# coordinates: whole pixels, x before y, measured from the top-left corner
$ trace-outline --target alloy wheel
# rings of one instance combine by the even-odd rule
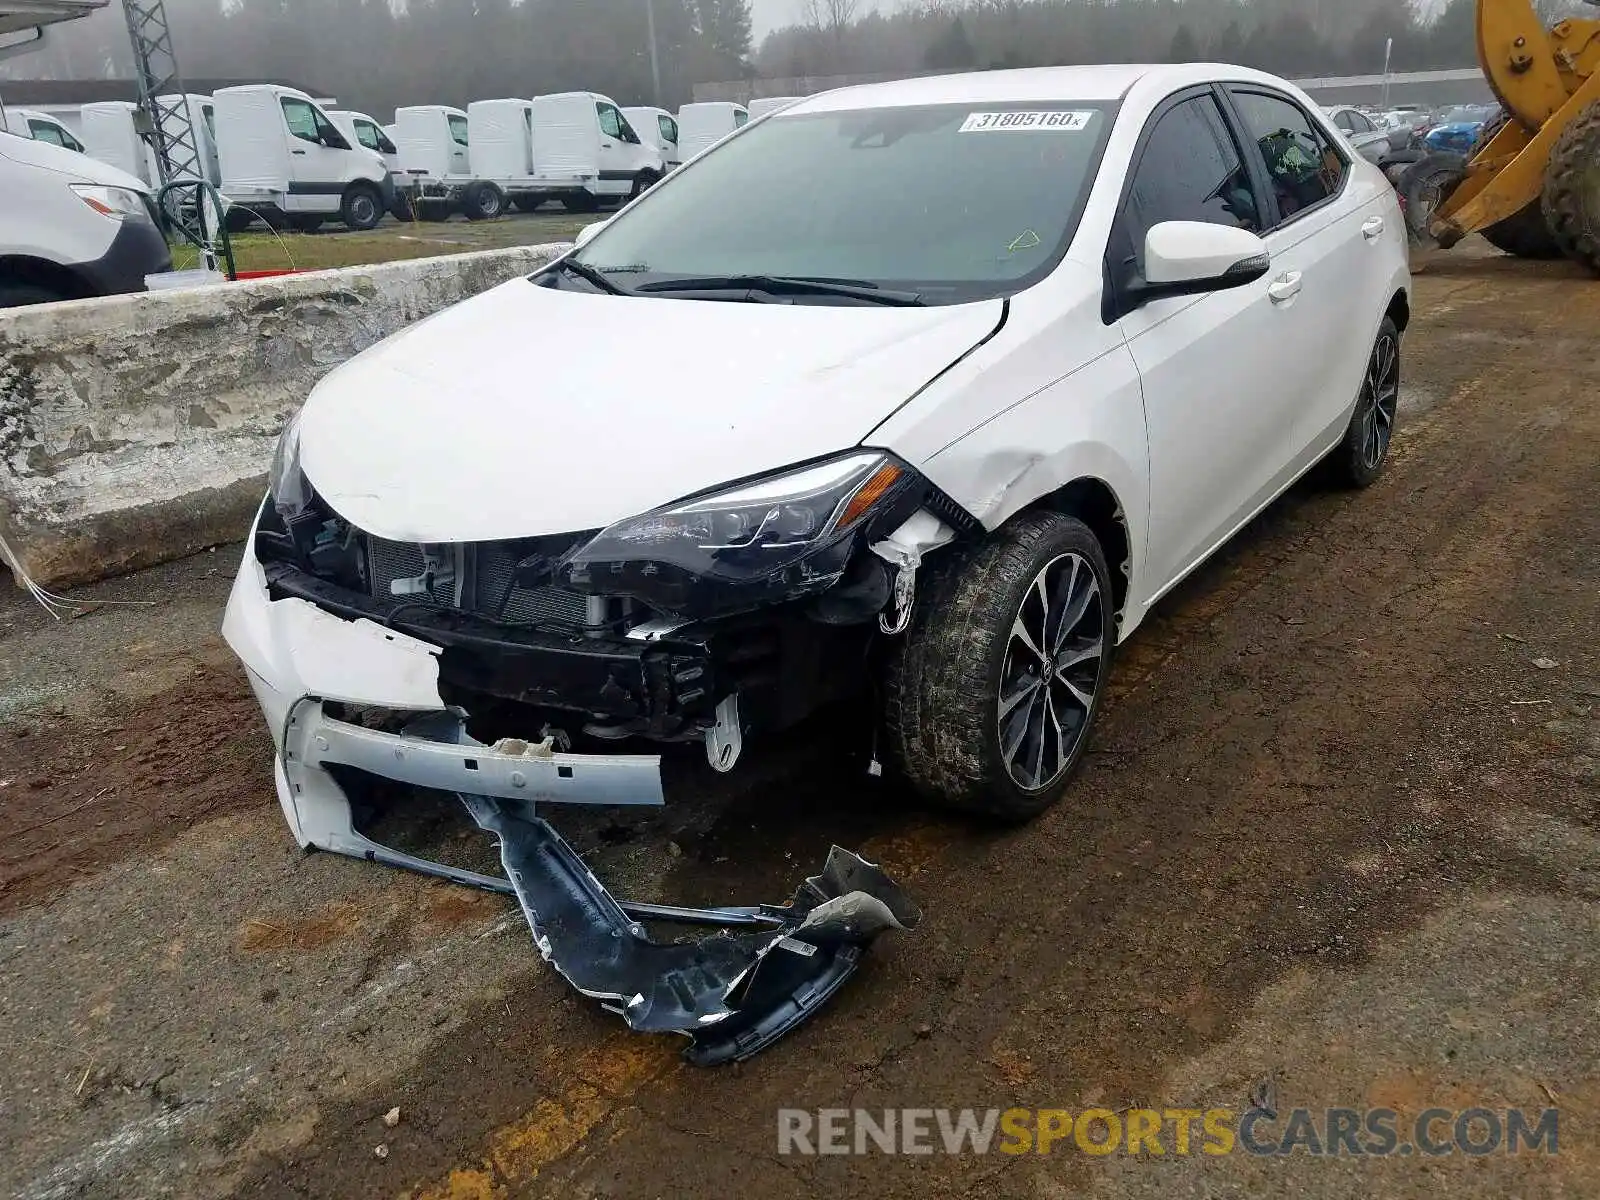
[[[1105,655],[1103,597],[1093,568],[1084,557],[1072,552],[1052,560],[1038,573],[1024,596],[1008,639],[1002,671],[997,717],[1001,756],[1014,783],[1027,791],[1043,791],[1061,778],[1071,764],[1087,728],[1099,688]]]
[[[1363,386],[1361,402],[1363,414],[1362,437],[1362,461],[1367,470],[1374,470],[1382,463],[1389,449],[1397,412],[1400,381],[1399,357],[1397,340],[1392,334],[1384,333],[1375,345]]]

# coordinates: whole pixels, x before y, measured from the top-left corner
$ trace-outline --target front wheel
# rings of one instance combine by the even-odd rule
[[[1555,243],[1565,255],[1600,275],[1600,102],[1595,102],[1570,122],[1551,150],[1542,196],[1542,205]]]
[[[385,211],[382,200],[376,189],[364,186],[350,189],[343,198],[340,215],[341,221],[352,231],[365,232],[375,228],[381,221]]]
[[[896,644],[888,670],[885,713],[888,745],[897,768],[919,793],[939,805],[1011,822],[1032,818],[1057,803],[1084,752],[1109,671],[1116,636],[1113,591],[1103,549],[1090,529],[1078,519],[1056,513],[1033,513],[1018,518],[973,550],[949,550],[924,569],[916,616],[910,629]]]
[[[1449,197],[1465,178],[1467,161],[1463,155],[1447,152],[1430,152],[1409,167],[1401,177],[1397,187],[1404,205],[1407,224],[1413,237],[1425,245],[1438,244],[1430,231],[1434,213]]]
[[[1333,483],[1344,487],[1365,488],[1377,481],[1386,465],[1397,419],[1401,375],[1400,334],[1393,320],[1386,316],[1381,324],[1362,383],[1356,406],[1344,439],[1328,458],[1327,467]]]

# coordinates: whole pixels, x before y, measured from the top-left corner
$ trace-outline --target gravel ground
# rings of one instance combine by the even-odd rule
[[[884,861],[925,907],[920,931],[883,941],[826,1013],[760,1058],[716,1073],[682,1066],[673,1045],[627,1034],[540,965],[518,913],[504,900],[291,846],[270,788],[268,739],[216,631],[237,547],[107,584],[91,598],[134,602],[56,625],[14,593],[0,598],[0,1039],[0,1192],[30,1197],[822,1195],[1181,1196],[1591,1196],[1600,1194],[1600,940],[1600,715],[1600,360],[1594,352],[1600,287],[1568,265],[1517,262],[1480,249],[1421,263],[1397,453],[1386,480],[1359,496],[1298,487],[1165,603],[1123,651],[1097,743],[1068,801],[1032,826],[1002,832],[929,816],[801,745],[765,775],[647,821],[585,830],[596,868],[653,894],[777,900],[837,841]],[[1335,1159],[1189,1155],[778,1156],[777,1109],[832,1107],[1242,1108],[1266,1085],[1280,1108],[1392,1107],[1404,1122],[1428,1107],[1561,1108],[1560,1154]]]

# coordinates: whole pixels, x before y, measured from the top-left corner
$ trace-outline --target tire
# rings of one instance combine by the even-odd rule
[[[478,221],[495,219],[503,215],[506,205],[504,193],[494,183],[481,181],[470,185],[463,198],[463,212],[469,221]]]
[[[886,673],[885,708],[886,743],[894,766],[919,794],[934,804],[1007,822],[1032,819],[1059,801],[1085,750],[1110,669],[1115,629],[1110,575],[1102,548],[1090,529],[1076,518],[1054,513],[1032,513],[1017,518],[984,543],[969,550],[948,550],[923,569],[913,626],[894,645]],[[1036,585],[1041,579],[1058,602],[1065,585],[1069,604],[1083,604],[1082,616],[1064,631],[1063,655],[1073,649],[1084,656],[1069,668],[1072,687],[1089,699],[1085,706],[1059,676],[1040,674],[1026,643],[1013,634],[1017,626],[1041,625],[1050,639],[1049,618]],[[1023,737],[1013,754],[1006,742],[1020,731]],[[1009,717],[1001,716],[1002,701],[1013,701]],[[1038,752],[1037,773],[1029,758]]]
[[[411,198],[407,193],[397,191],[395,199],[389,210],[390,215],[397,221],[403,223],[410,223],[416,219]]]
[[[651,187],[660,181],[660,176],[653,171],[647,170],[639,173],[636,177],[629,197],[629,201],[636,199]]]
[[[530,214],[536,212],[541,206],[544,201],[544,197],[520,195],[512,198],[512,204],[519,212]]]
[[[48,288],[32,284],[0,281],[0,309],[35,305],[63,301],[72,297]]]
[[[319,215],[297,214],[288,217],[288,226],[292,231],[302,234],[314,234],[323,226],[324,218]]]
[[[413,206],[417,221],[428,223],[441,223],[446,222],[450,219],[451,213],[449,203],[445,201],[433,200],[417,200]]]
[[[1556,239],[1545,217],[1541,200],[1535,199],[1519,212],[1484,229],[1482,234],[1491,244],[1505,253],[1521,258],[1533,260],[1550,260],[1564,258],[1564,251]]]
[[[233,234],[241,233],[248,229],[257,219],[254,213],[239,207],[229,207],[224,218],[224,226],[228,233]]]
[[[381,197],[376,189],[366,186],[353,186],[345,192],[340,210],[340,219],[348,229],[358,232],[370,231],[380,223],[385,212]]]
[[[1433,212],[1459,185],[1466,173],[1467,157],[1450,152],[1430,152],[1409,167],[1400,178],[1398,190],[1405,206],[1406,222],[1413,237],[1424,244],[1437,244],[1429,230]]]
[[[586,192],[564,194],[561,198],[561,203],[566,212],[570,214],[586,214],[598,211],[600,206],[599,199],[594,194]]]
[[[1328,480],[1335,485],[1355,489],[1370,487],[1381,476],[1387,463],[1397,418],[1401,370],[1401,338],[1394,321],[1386,316],[1381,323],[1353,414],[1345,436],[1326,461]]]
[[[1546,172],[1542,198],[1543,210],[1554,240],[1564,255],[1600,274],[1600,102],[1596,102],[1574,119],[1562,133],[1552,150]]]

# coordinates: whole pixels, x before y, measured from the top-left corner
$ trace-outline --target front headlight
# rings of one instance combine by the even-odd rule
[[[297,413],[284,429],[275,448],[268,476],[269,491],[275,508],[287,526],[292,526],[295,520],[308,509],[311,499],[311,489],[300,467],[300,417]]]
[[[869,517],[891,507],[923,485],[914,472],[883,452],[861,451],[745,484],[620,522],[607,529],[565,559],[559,568],[566,584],[593,594],[629,595],[655,608],[679,615],[710,616],[806,596],[833,586],[847,567],[857,534]]]
[[[150,209],[143,195],[132,189],[104,185],[72,184],[71,189],[86,205],[102,215],[121,220],[151,221]]]

